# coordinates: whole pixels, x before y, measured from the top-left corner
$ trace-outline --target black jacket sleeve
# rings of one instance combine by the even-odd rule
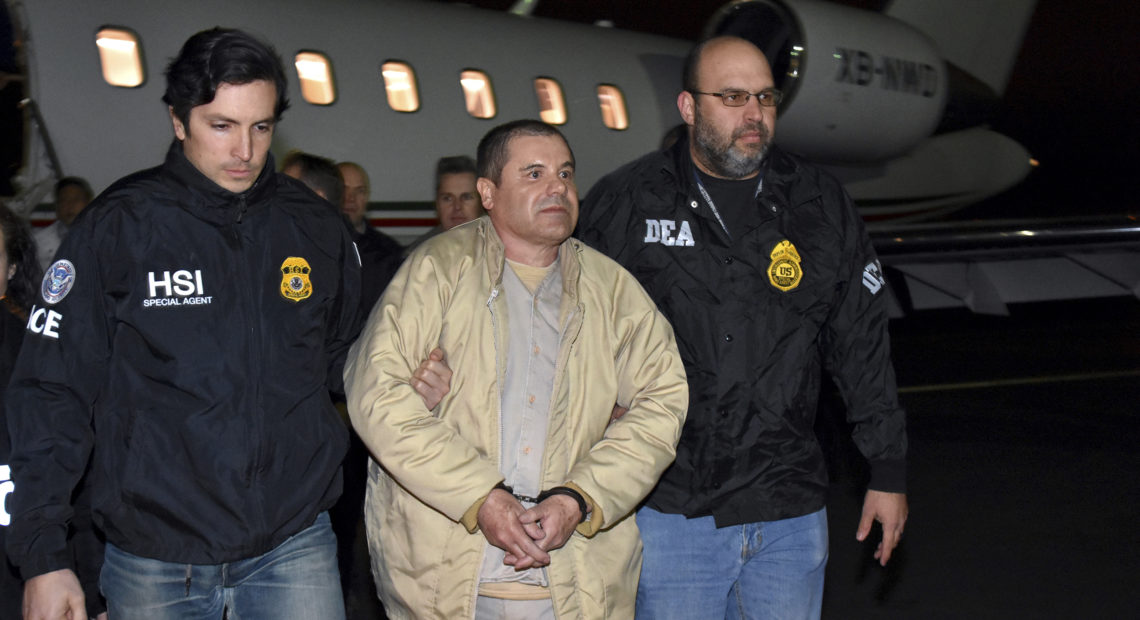
[[[91,409],[105,381],[109,351],[109,313],[103,297],[99,260],[93,243],[92,218],[81,218],[57,252],[57,260],[46,275],[42,293],[31,309],[24,341],[6,396],[9,429],[13,446],[11,466],[15,488],[9,503],[13,510],[7,545],[10,557],[25,579],[58,569],[74,568],[67,540],[69,523],[73,517],[72,493],[86,470],[93,442]]]
[[[615,257],[624,243],[629,218],[634,209],[628,192],[624,188],[618,171],[607,176],[596,183],[581,202],[579,219],[575,236],[589,246],[611,257]]]
[[[327,381],[327,388],[332,394],[340,395],[344,394],[343,371],[348,351],[358,335],[362,325],[361,292],[361,265],[360,256],[348,233],[344,232],[340,241],[341,247],[340,259],[342,276],[339,286],[338,305],[332,314],[325,344],[326,355],[329,362]]]
[[[822,334],[821,342],[824,364],[834,380],[845,402],[848,420],[854,425],[853,440],[871,465],[870,489],[891,492],[905,492],[905,458],[907,446],[904,412],[898,402],[896,380],[890,356],[886,288],[881,269],[870,239],[850,198],[843,189],[837,186],[825,191],[824,195],[834,200],[831,211],[836,217],[836,225],[842,228],[843,244],[841,262],[844,268],[837,283],[838,298]]]

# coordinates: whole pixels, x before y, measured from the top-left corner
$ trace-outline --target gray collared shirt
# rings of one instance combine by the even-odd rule
[[[559,320],[562,286],[561,272],[557,260],[532,295],[510,266],[504,269],[502,287],[506,302],[509,339],[505,376],[500,397],[501,468],[506,483],[518,494],[535,498],[542,490],[543,460],[547,435],[548,419],[560,339]],[[500,582],[513,581],[544,586],[548,584],[544,569],[535,569],[519,572],[502,563],[506,552],[488,544],[480,577],[480,582]]]

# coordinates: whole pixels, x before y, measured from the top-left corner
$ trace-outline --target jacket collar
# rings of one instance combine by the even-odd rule
[[[580,264],[579,255],[582,251],[581,242],[571,236],[561,244],[559,250],[559,264],[563,285],[563,303],[577,304],[577,285],[580,274]],[[500,287],[506,263],[504,245],[494,228],[489,216],[485,214],[478,219],[482,232],[486,261],[487,274],[496,288]]]
[[[822,194],[817,182],[801,182],[808,171],[799,158],[773,145],[765,159],[765,181],[763,194],[771,197],[787,207],[793,208],[814,200]]]
[[[163,169],[174,181],[182,192],[178,202],[194,211],[196,215],[211,221],[224,222],[233,221],[238,215],[237,210],[240,209],[246,213],[262,208],[267,204],[267,199],[275,192],[275,164],[272,154],[268,154],[265,164],[254,184],[244,192],[234,193],[219,186],[200,171],[188,160],[184,153],[182,143],[175,138],[168,150]]]

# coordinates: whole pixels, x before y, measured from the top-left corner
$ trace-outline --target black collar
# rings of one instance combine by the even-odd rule
[[[184,154],[182,143],[176,139],[172,143],[167,153],[163,168],[179,189],[185,193],[179,197],[178,202],[201,212],[195,214],[208,220],[222,222],[231,221],[237,217],[237,210],[252,211],[265,207],[269,198],[276,191],[275,164],[272,154],[268,154],[265,164],[254,184],[244,192],[234,193],[218,185],[206,176],[191,163]]]

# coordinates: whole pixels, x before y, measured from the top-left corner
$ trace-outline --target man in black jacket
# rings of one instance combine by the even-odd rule
[[[362,265],[362,287],[361,302],[365,319],[403,261],[403,249],[397,241],[372,227],[367,218],[367,207],[370,197],[370,180],[368,174],[360,165],[353,162],[342,162],[337,165],[344,180],[343,210],[353,228],[353,239],[360,254]]]
[[[713,617],[818,618],[828,549],[825,462],[812,430],[823,369],[832,375],[846,402],[856,444],[871,463],[872,476],[856,538],[863,540],[876,520],[883,525],[883,539],[875,556],[885,565],[899,539],[906,518],[904,414],[898,404],[889,351],[882,273],[857,211],[838,182],[812,165],[771,145],[779,95],[763,52],[743,39],[724,37],[697,46],[686,62],[678,107],[689,134],[667,150],[652,153],[614,172],[595,185],[582,204],[579,238],[614,258],[636,276],[674,326],[690,385],[689,413],[675,459],[637,516],[645,545],[636,616],[655,619]]]
[[[334,540],[326,511],[339,496],[347,433],[327,394],[340,391],[344,357],[359,328],[359,263],[341,216],[299,183],[275,172],[269,149],[275,126],[287,106],[285,75],[279,58],[270,47],[240,31],[215,29],[192,36],[167,69],[166,101],[176,138],[163,165],[118,180],[81,214],[44,278],[8,395],[15,494],[7,549],[26,580],[24,618],[36,619],[83,613],[83,597],[73,572],[65,535],[74,510],[71,495],[90,458],[93,518],[108,540],[101,582],[112,618],[344,618]]]

